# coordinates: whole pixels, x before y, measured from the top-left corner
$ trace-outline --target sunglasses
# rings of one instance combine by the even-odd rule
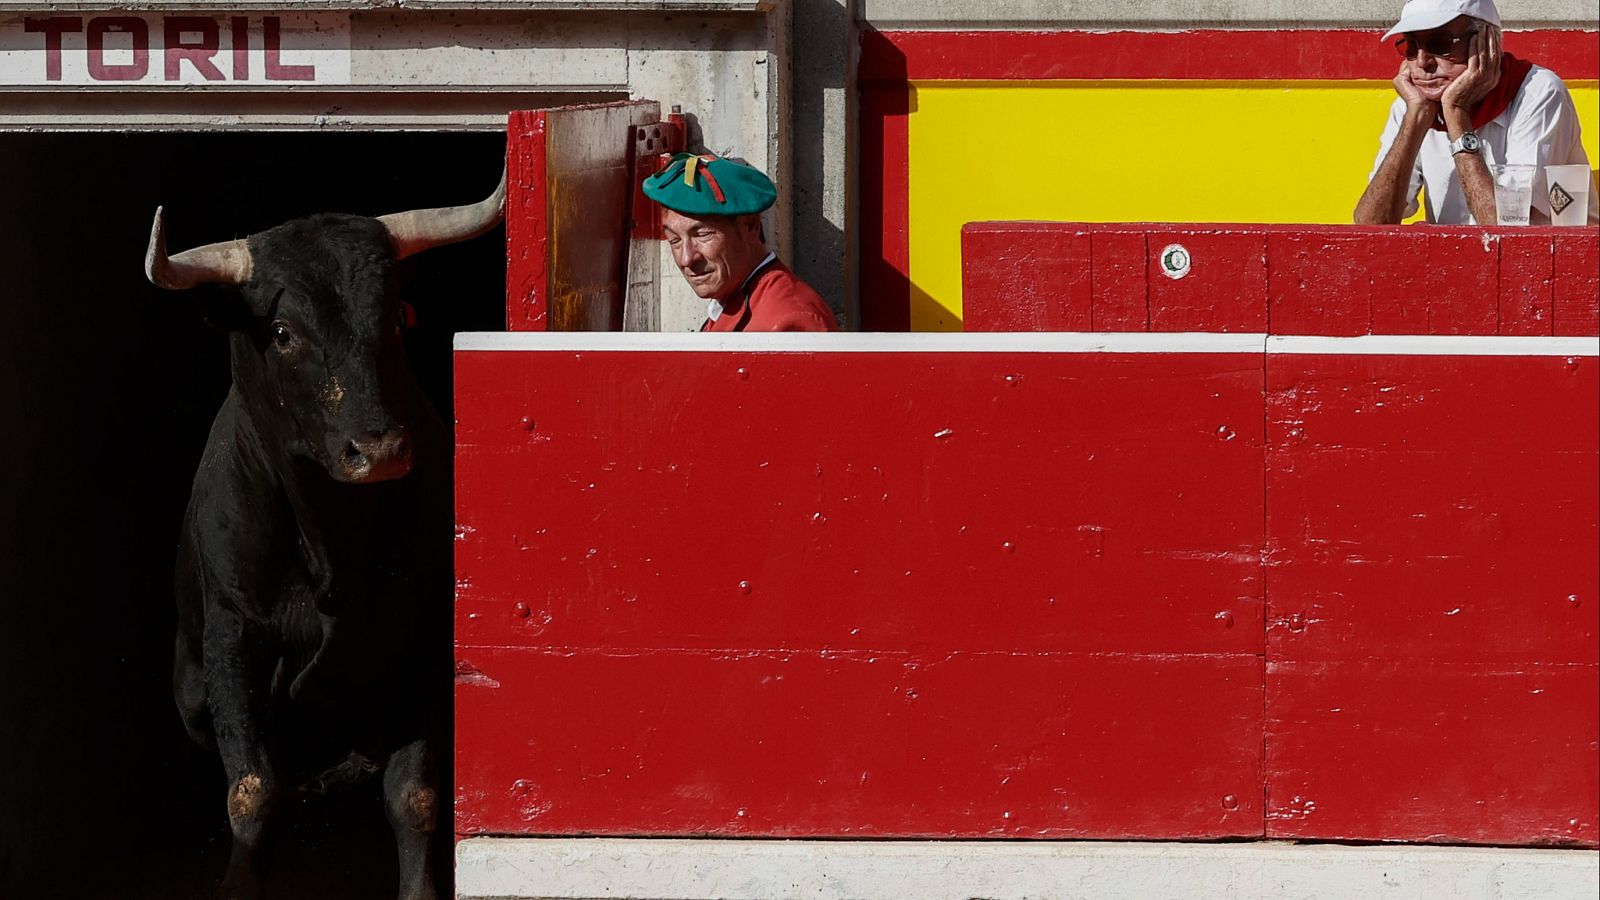
[[[1465,55],[1470,39],[1479,32],[1473,30],[1454,36],[1439,32],[1426,33],[1420,40],[1407,35],[1395,42],[1396,51],[1407,60],[1416,58],[1420,50],[1426,50],[1432,57],[1453,58],[1458,54]]]

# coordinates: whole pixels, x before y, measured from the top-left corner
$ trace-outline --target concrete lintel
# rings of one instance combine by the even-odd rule
[[[460,900],[614,898],[618,900],[905,900],[967,900],[974,897],[1073,900],[1189,900],[1196,897],[1235,900],[1420,900],[1443,897],[1453,900],[1592,900],[1600,890],[1600,855],[1593,851],[1438,847],[1408,845],[1358,846],[1278,843],[1200,844],[1182,843],[901,841],[806,841],[559,838],[473,838],[457,846],[457,895]]]
[[[584,12],[607,11],[640,12],[767,12],[780,0],[0,0],[0,11],[55,12],[92,12],[116,10],[201,12],[212,9],[218,12],[401,9],[427,10],[436,9],[505,10],[527,12]]]

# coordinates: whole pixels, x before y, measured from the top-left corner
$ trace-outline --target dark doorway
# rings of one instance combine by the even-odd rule
[[[249,234],[321,210],[369,214],[474,202],[492,191],[504,156],[504,135],[491,133],[363,134],[272,133],[202,134],[0,134],[0,509],[0,895],[36,898],[165,898],[210,896],[229,847],[220,765],[186,739],[171,700],[170,669],[175,616],[171,594],[173,554],[190,483],[212,416],[229,386],[225,341],[198,314],[215,287],[175,295],[149,286],[140,269],[153,211],[164,204],[172,250]],[[295,807],[268,885],[269,897],[391,898],[397,889],[393,846],[375,787]],[[450,343],[453,332],[503,328],[505,262],[504,231],[408,259],[401,283],[419,318],[408,339],[414,367],[446,421],[450,420]]]

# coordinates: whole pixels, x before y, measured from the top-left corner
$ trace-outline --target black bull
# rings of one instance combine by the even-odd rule
[[[238,287],[238,296],[210,315],[230,332],[232,386],[213,423],[183,522],[175,574],[178,614],[174,674],[176,704],[192,738],[219,753],[226,775],[225,807],[234,840],[222,891],[230,898],[257,898],[275,817],[292,795],[382,775],[385,806],[398,844],[401,898],[435,898],[432,841],[442,807],[435,754],[448,743],[450,674],[450,450],[448,430],[423,396],[405,360],[393,264],[414,252],[479,235],[500,221],[504,180],[493,196],[478,204],[373,218],[330,214],[296,220],[248,238],[166,255],[162,214],[158,209],[145,264],[150,281],[169,290],[214,282]]]

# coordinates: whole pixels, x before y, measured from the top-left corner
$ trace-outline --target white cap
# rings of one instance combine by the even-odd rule
[[[1403,7],[1399,21],[1383,37],[1383,41],[1402,33],[1425,31],[1438,28],[1463,15],[1481,20],[1497,27],[1501,25],[1500,17],[1493,0],[1409,0]]]

